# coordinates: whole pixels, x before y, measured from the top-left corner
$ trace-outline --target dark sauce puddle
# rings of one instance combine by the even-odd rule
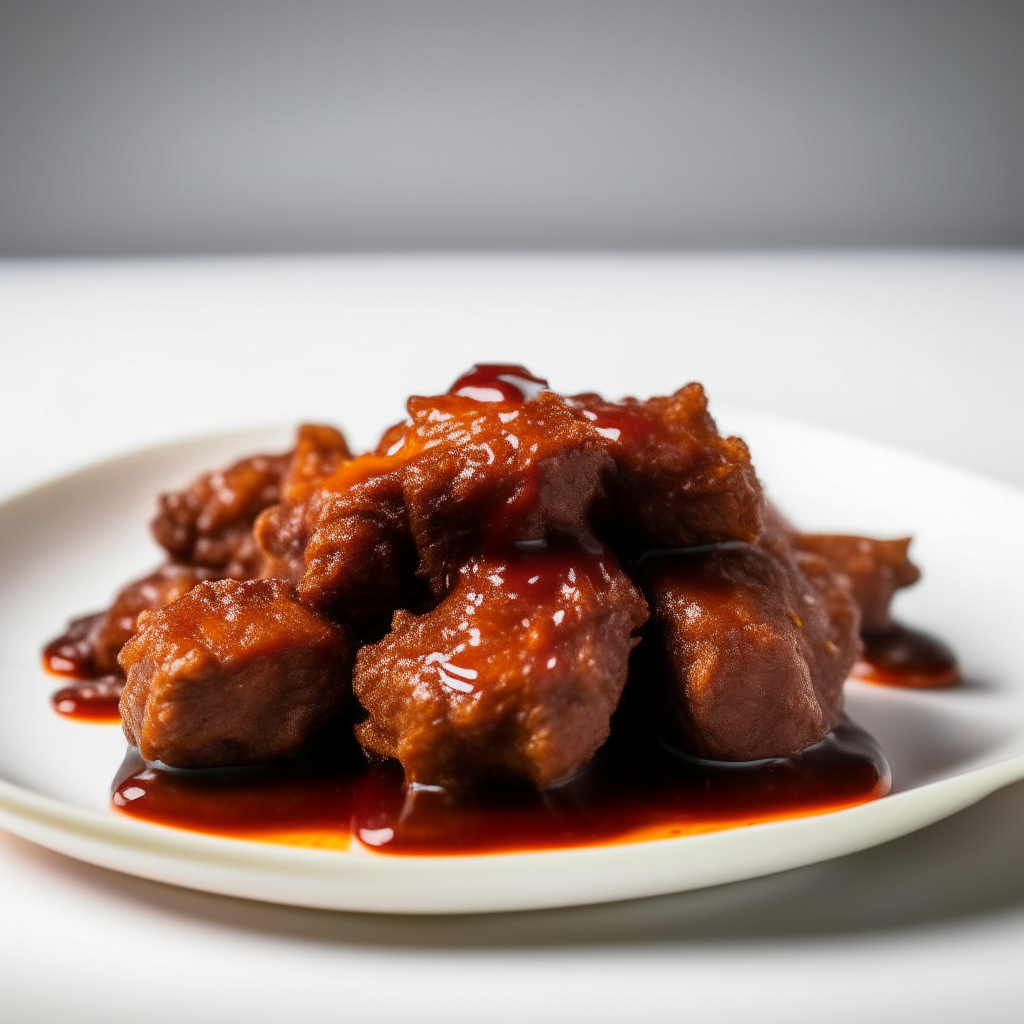
[[[60,715],[78,720],[111,724],[120,722],[118,706],[124,683],[123,677],[99,672],[92,662],[93,633],[105,614],[101,612],[72,620],[62,634],[46,645],[43,651],[43,666],[49,673],[66,678],[70,681],[51,695],[51,705]]]
[[[404,786],[401,770],[390,766],[369,766],[357,755],[298,759],[254,768],[183,771],[145,762],[135,750],[130,751],[114,783],[113,806],[133,817],[198,832],[305,847],[348,849],[354,840],[383,853],[428,855],[489,853],[585,846],[681,836],[832,811],[884,796],[892,785],[889,765],[873,736],[847,721],[822,742],[793,757],[740,764],[702,762],[677,755],[649,737],[645,742],[612,739],[588,768],[562,786],[544,791],[514,788],[461,791]]]
[[[939,688],[952,685],[960,679],[960,670],[954,653],[944,642],[929,634],[895,622],[889,628],[863,633],[864,655],[851,671],[851,675],[865,681],[887,685],[918,688]]]
[[[792,757],[737,764],[694,760],[669,750],[651,736],[613,736],[591,764],[570,781],[554,789],[500,788],[461,791],[426,787],[406,787],[398,765],[368,765],[352,743],[339,742],[340,754],[319,754],[251,768],[182,770],[145,762],[136,750],[130,750],[113,784],[112,805],[125,814],[156,823],[221,836],[324,849],[348,849],[355,842],[383,853],[428,855],[492,853],[587,846],[683,836],[838,810],[884,796],[891,787],[891,771],[883,752],[870,734],[847,720],[820,743]],[[944,687],[960,679],[954,654],[944,643],[925,633],[898,624],[865,636],[865,654],[851,674],[871,682],[914,687]],[[118,700],[125,681],[116,675],[99,676],[87,658],[90,618],[76,621],[44,650],[44,666],[69,682],[52,696],[53,707],[62,715],[85,721],[119,723]]]

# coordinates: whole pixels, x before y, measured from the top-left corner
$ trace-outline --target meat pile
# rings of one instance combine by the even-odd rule
[[[68,641],[96,674],[124,673],[121,713],[125,734],[146,758],[180,768],[247,765],[296,754],[342,725],[372,758],[397,758],[409,784],[460,787],[495,781],[549,786],[573,776],[606,741],[616,712],[690,756],[735,762],[789,755],[823,739],[842,719],[842,684],[861,650],[860,627],[886,621],[892,592],[918,577],[906,554],[907,542],[800,534],[767,504],[743,440],[719,435],[700,384],[689,384],[670,396],[609,402],[594,394],[561,397],[520,366],[477,366],[442,396],[409,398],[407,419],[386,431],[375,451],[353,458],[341,433],[328,426],[303,426],[290,453],[250,458],[161,497],[152,532],[170,556],[166,565],[122,590],[108,611],[73,624]]]

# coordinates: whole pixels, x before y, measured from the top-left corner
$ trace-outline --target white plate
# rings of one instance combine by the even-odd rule
[[[477,912],[562,906],[639,897],[714,885],[804,865],[885,842],[947,816],[1024,774],[1024,652],[1018,640],[1024,616],[1024,493],[966,472],[846,436],[745,413],[725,414],[722,425],[745,436],[772,495],[803,527],[884,535],[915,534],[914,555],[925,569],[924,581],[899,599],[900,616],[946,637],[960,653],[968,682],[949,691],[908,691],[847,683],[848,711],[879,738],[893,765],[894,792],[881,800],[842,811],[682,838],[554,851],[449,857],[404,857],[304,849],[219,838],[154,825],[119,815],[108,807],[109,785],[125,751],[119,728],[62,720],[48,706],[55,681],[41,670],[38,650],[70,617],[103,606],[118,586],[160,560],[146,528],[156,490],[181,484],[193,473],[247,452],[286,448],[291,431],[275,430],[229,435],[155,448],[66,477],[0,506],[0,826],[72,857],[131,874],[212,892],[315,907],[385,912]]]

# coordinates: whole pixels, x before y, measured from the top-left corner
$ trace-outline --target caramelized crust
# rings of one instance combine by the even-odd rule
[[[297,753],[311,736],[337,716],[349,698],[353,646],[344,630],[295,601],[284,583],[274,580],[245,581],[225,580],[201,583],[169,607],[141,615],[138,632],[123,648],[119,660],[128,678],[119,704],[126,738],[148,760],[159,760],[173,767],[190,768],[254,764]]]
[[[842,685],[860,650],[857,609],[844,582],[817,556],[771,552],[762,547],[741,543],[654,558],[642,568],[643,589],[651,603],[657,653],[656,702],[664,714],[659,723],[673,743],[693,755],[714,760],[742,761],[789,755],[819,741],[839,723],[843,708]]]
[[[608,738],[610,718],[625,686],[629,653],[636,641],[632,634],[647,620],[647,606],[609,552],[593,554],[572,546],[472,560],[463,570],[454,589],[434,610],[419,616],[397,611],[391,633],[378,643],[359,650],[354,678],[354,689],[369,716],[357,729],[357,737],[368,750],[401,761],[408,782],[456,787],[497,780],[550,785],[576,772]]]
[[[328,477],[341,465],[353,459],[344,436],[335,428],[327,425],[304,424],[299,428],[288,468],[281,483],[281,498],[286,502],[297,502],[306,499]]]
[[[601,510],[601,516],[617,540],[638,548],[672,548],[737,540],[753,542],[761,531],[764,499],[745,443],[738,437],[722,438],[707,408],[706,394],[700,384],[690,383],[668,397],[655,397],[642,402],[630,397],[615,404],[595,394],[580,394],[569,401],[600,434],[616,466],[606,483],[610,501]]]
[[[601,437],[589,424],[579,419],[562,396],[543,390],[529,401],[479,401],[457,395],[409,399],[410,422],[395,457],[408,459],[403,481],[403,497],[420,561],[420,571],[438,595],[444,594],[464,562],[484,545],[496,546],[560,535],[593,544],[589,521],[590,506],[601,489],[601,476],[612,467]]]

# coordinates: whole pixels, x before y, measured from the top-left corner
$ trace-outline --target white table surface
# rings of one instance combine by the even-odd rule
[[[1024,485],[1024,256],[844,256],[780,257],[298,260],[0,266],[0,495],[147,443],[252,424],[317,419],[345,424],[357,446],[399,416],[406,393],[437,391],[473,361],[522,361],[566,389],[641,393],[702,379],[716,410],[741,405],[882,439]],[[82,865],[0,833],[0,1016],[6,1021],[444,1021],[1021,1020],[1024,1014],[1024,783],[946,821],[888,845],[821,865],[706,891],[608,906],[470,918],[391,918],[275,907],[181,890]]]

